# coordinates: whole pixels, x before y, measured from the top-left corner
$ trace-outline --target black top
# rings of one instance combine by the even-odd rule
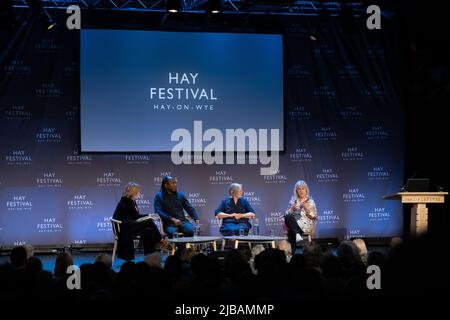
[[[154,210],[161,218],[170,223],[170,219],[175,218],[182,221],[186,220],[184,210],[195,220],[199,220],[196,210],[193,208],[184,194],[180,192],[172,193],[168,192],[163,196],[162,192],[158,192],[155,196],[154,205]]]
[[[137,207],[136,201],[130,198],[126,197],[122,197],[117,205],[117,206],[113,215],[113,218],[122,221],[134,221],[145,215],[140,215],[138,205]]]

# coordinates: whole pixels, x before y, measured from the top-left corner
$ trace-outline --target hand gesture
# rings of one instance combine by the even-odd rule
[[[181,220],[175,218],[171,218],[172,223],[176,225],[177,226],[182,224]]]

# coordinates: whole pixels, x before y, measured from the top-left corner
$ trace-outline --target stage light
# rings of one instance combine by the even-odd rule
[[[44,8],[43,13],[44,13],[46,17],[45,18],[45,23],[47,27],[47,30],[51,30],[52,29],[57,25],[53,20],[46,10]]]
[[[222,11],[221,8],[220,0],[208,0],[206,7],[206,11],[213,14],[217,14],[221,12]]]
[[[328,9],[324,6],[323,7],[322,3],[318,9],[318,16],[316,24],[313,31],[310,36],[310,40],[315,41],[319,40],[323,33],[326,32],[326,28],[329,23],[330,17],[330,13]]]
[[[38,15],[44,14],[45,24],[47,28],[47,30],[51,30],[52,29],[57,25],[53,20],[49,13],[45,9],[42,5],[41,0],[27,0],[27,3],[31,10],[32,15],[33,14]]]
[[[180,1],[178,0],[167,0],[167,11],[171,13],[177,13],[180,9]]]

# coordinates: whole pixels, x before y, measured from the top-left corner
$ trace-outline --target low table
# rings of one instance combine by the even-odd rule
[[[247,236],[224,236],[222,239],[222,250],[224,250],[226,240],[233,240],[235,241],[234,248],[237,249],[240,242],[248,243],[251,249],[252,244],[271,244],[272,248],[276,248],[276,241],[286,240],[286,237],[276,236],[262,236],[251,235]]]
[[[204,244],[211,243],[214,251],[217,251],[217,241],[222,240],[222,237],[212,236],[195,236],[193,237],[184,237],[168,239],[168,242],[172,244],[185,244],[186,248],[190,248],[192,244]],[[172,246],[172,255],[174,254],[175,250],[175,246]]]

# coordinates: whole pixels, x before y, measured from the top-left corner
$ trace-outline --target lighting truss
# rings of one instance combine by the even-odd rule
[[[339,12],[343,4],[338,1],[314,1],[274,0],[270,1],[258,0],[221,0],[222,13],[278,14],[297,15],[314,15],[318,13],[319,9],[327,9],[331,14]],[[72,0],[41,0],[43,7],[51,9],[65,9],[70,5],[77,5],[82,9],[103,9],[116,10],[161,12],[166,10],[166,0],[80,0],[76,1]],[[207,0],[181,0],[181,12],[198,13],[204,13]],[[362,11],[363,1],[346,2],[346,6],[351,6],[356,10]],[[28,6],[25,0],[14,0],[14,7],[24,8]]]

